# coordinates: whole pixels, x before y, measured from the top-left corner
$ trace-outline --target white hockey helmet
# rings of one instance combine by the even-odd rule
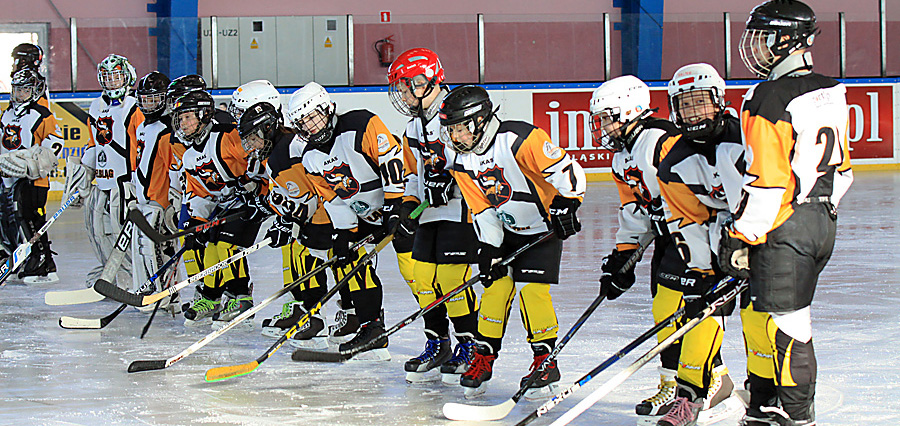
[[[266,102],[274,106],[277,112],[281,113],[281,102],[279,93],[272,83],[267,80],[255,80],[239,86],[232,94],[231,101],[228,110],[237,122],[240,122],[241,116],[246,109],[259,102]]]
[[[624,75],[605,82],[594,91],[590,102],[591,122],[591,129],[593,137],[604,148],[615,152],[620,151],[627,145],[628,138],[624,131],[630,124],[647,116],[651,113],[650,106],[650,92],[648,86],[642,81],[633,75]],[[609,132],[604,128],[610,127]]]
[[[684,66],[677,70],[668,84],[668,98],[670,110],[670,118],[684,133],[689,138],[698,142],[702,142],[720,131],[724,122],[725,98],[725,81],[720,76],[714,67],[705,63],[697,63]]]
[[[137,80],[137,75],[135,70],[126,57],[115,54],[110,54],[98,64],[98,72],[97,76],[99,84],[103,90],[103,94],[112,101],[118,101],[128,95]]]
[[[330,141],[337,120],[336,113],[336,106],[325,89],[316,82],[311,82],[293,93],[290,98],[286,117],[289,124],[303,140],[315,146]]]

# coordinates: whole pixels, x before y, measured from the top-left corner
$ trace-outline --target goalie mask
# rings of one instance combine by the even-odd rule
[[[135,93],[138,106],[148,121],[154,121],[159,120],[165,114],[166,106],[166,92],[171,80],[164,74],[158,71],[154,71],[144,76],[139,82]]]
[[[214,111],[214,101],[211,95],[205,91],[192,91],[178,98],[173,104],[172,119],[172,125],[176,135],[180,140],[199,149],[203,145],[211,130]]]
[[[30,104],[40,98],[43,92],[43,81],[39,74],[34,69],[22,69],[14,74],[11,84],[12,88],[10,95],[10,102],[13,107],[16,116],[22,116],[27,110]]]
[[[240,123],[242,114],[251,106],[259,102],[269,102],[280,114],[281,108],[280,94],[271,82],[267,80],[256,80],[244,84],[240,86],[232,93],[231,102],[228,107],[228,112],[232,115],[236,122]]]
[[[811,47],[818,31],[815,14],[811,8],[802,2],[793,0],[772,0],[757,6],[752,10],[740,43],[740,52],[742,60],[749,70],[761,78],[769,78],[774,68],[791,55],[794,51]]]
[[[21,43],[14,48],[11,54],[13,61],[13,68],[11,72],[11,78],[18,72],[24,69],[31,69],[39,72],[43,57],[42,47],[31,43]]]
[[[500,122],[495,116],[495,110],[487,92],[484,88],[472,85],[464,85],[453,89],[444,99],[440,109],[440,139],[458,153],[474,153],[480,155],[487,151],[492,143]]]
[[[640,121],[651,114],[650,105],[650,94],[648,86],[638,78],[630,75],[625,75],[605,82],[593,92],[590,104],[591,117],[590,122],[593,139],[603,148],[615,152],[630,149],[634,142],[635,136],[639,133]]]
[[[130,91],[137,79],[137,76],[134,68],[125,57],[115,54],[111,54],[98,64],[98,82],[103,90],[103,94],[109,99],[110,103],[115,104],[131,92]]]
[[[436,86],[444,80],[444,71],[437,55],[431,50],[424,48],[415,48],[403,52],[391,65],[388,71],[387,77],[389,85],[389,97],[393,105],[401,114],[411,117],[416,117],[422,106],[422,100],[430,95]]]
[[[668,98],[670,109],[670,118],[682,131],[687,138],[700,143],[711,140],[720,133],[724,126],[725,97],[725,82],[711,65],[703,63],[685,65],[676,72],[668,85]]]
[[[260,159],[266,159],[270,154],[276,135],[279,130],[281,121],[281,115],[270,102],[260,102],[251,106],[244,111],[241,117],[238,128],[241,139],[242,146],[247,153]]]
[[[324,88],[316,82],[310,82],[292,94],[289,103],[287,118],[290,125],[303,140],[315,147],[320,146],[330,141],[337,123],[336,106]]]

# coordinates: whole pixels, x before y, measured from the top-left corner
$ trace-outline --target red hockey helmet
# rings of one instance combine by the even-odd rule
[[[413,48],[402,53],[389,67],[387,77],[390,88],[389,93],[393,105],[400,113],[412,117],[416,117],[421,99],[429,95],[436,84],[441,83],[444,79],[444,70],[436,53],[426,48]],[[416,89],[425,87],[421,97],[416,95]]]

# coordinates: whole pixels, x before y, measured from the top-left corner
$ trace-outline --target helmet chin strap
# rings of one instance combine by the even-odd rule
[[[807,74],[812,71],[813,65],[811,52],[807,51],[801,54],[797,54],[789,55],[783,59],[773,67],[766,80],[776,80],[779,78],[786,76]]]
[[[483,133],[473,152],[479,155],[483,155],[492,144],[500,125],[500,121],[496,116],[496,110],[491,116],[490,120],[487,124]]]

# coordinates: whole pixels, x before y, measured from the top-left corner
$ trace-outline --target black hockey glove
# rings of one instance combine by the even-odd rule
[[[749,279],[749,245],[743,241],[730,235],[729,230],[731,227],[729,223],[722,227],[721,236],[718,249],[718,262],[721,270],[726,274],[735,278],[744,279]]]
[[[184,245],[189,250],[203,250],[210,239],[209,231],[198,231],[184,236]],[[190,218],[185,225],[185,229],[189,229],[202,224],[206,223],[196,218]]]
[[[634,284],[635,280],[634,265],[622,272],[622,269],[635,251],[635,249],[621,251],[615,250],[609,255],[603,258],[601,266],[602,273],[600,279],[600,294],[605,295],[608,300],[613,300],[617,298],[630,288]]]
[[[391,200],[386,199],[382,211],[382,228],[385,235],[393,235],[397,230],[400,224],[402,199],[400,198],[389,199]]]
[[[576,215],[576,212],[581,203],[578,199],[563,197],[559,195],[554,197],[549,208],[550,219],[556,234],[562,241],[573,235],[581,230],[581,225]]]
[[[681,277],[681,284],[685,306],[685,315],[692,317],[701,310],[709,301],[710,295],[710,291],[715,285],[717,281],[715,275],[703,273],[699,271],[690,269],[685,272]]]
[[[276,248],[285,246],[291,243],[293,239],[293,222],[282,216],[277,216],[267,232],[265,237],[270,238],[269,247]]]
[[[492,245],[484,243],[480,245],[478,255],[479,279],[482,285],[486,288],[490,287],[494,281],[508,275],[508,268],[495,265],[502,260],[502,253],[500,248]]]
[[[334,266],[338,268],[343,268],[350,264],[358,258],[358,255],[356,251],[352,250],[353,240],[355,232],[345,229],[335,229],[332,235],[333,247],[333,254],[335,258]]]
[[[455,181],[451,175],[446,171],[434,172],[426,169],[423,176],[423,181],[425,193],[425,197],[431,207],[437,207],[447,205],[452,198]]]
[[[242,192],[239,196],[244,206],[244,220],[250,222],[261,221],[271,215],[275,214],[274,210],[269,206],[266,195],[258,195],[258,194]]]
[[[411,218],[410,215],[420,204],[415,201],[409,200],[411,201],[406,201],[401,204],[399,215],[400,216],[399,225],[397,230],[398,236],[406,237],[409,238],[413,236],[419,225],[418,218]]]

